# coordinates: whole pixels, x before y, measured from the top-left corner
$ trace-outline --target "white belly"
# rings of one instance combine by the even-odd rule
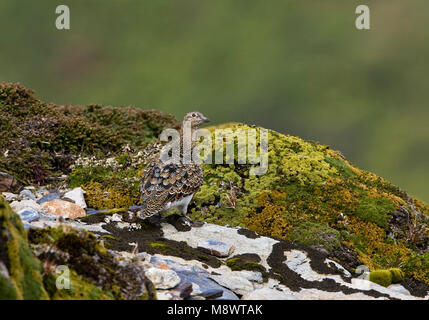
[[[177,201],[172,202],[168,202],[164,208],[163,211],[167,211],[172,210],[177,208],[178,209],[183,213],[186,213],[188,205],[192,199],[192,198],[194,194],[192,194],[188,196],[181,199]]]

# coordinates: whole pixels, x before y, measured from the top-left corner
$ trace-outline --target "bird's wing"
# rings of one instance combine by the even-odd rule
[[[203,183],[203,173],[201,167],[195,164],[164,164],[159,161],[148,164],[143,174],[141,184],[142,206],[142,212],[144,216],[150,216],[162,210],[167,203],[177,201],[197,191]]]

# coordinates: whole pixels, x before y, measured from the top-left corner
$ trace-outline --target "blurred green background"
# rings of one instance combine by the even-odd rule
[[[389,179],[412,194],[429,201],[428,179],[429,133],[429,0],[306,1],[200,0],[166,0],[162,1],[102,0],[45,1],[0,0],[0,81],[17,81],[36,91],[39,99],[60,104],[90,104],[134,105],[143,108],[154,108],[173,113],[180,118],[188,111],[198,109],[217,123],[232,121],[253,123],[326,144],[342,151],[345,156],[357,165]],[[360,4],[368,4],[371,10],[371,31],[360,31],[355,28],[355,7]],[[55,7],[61,4],[69,5],[71,12],[71,31],[58,31],[55,27]]]

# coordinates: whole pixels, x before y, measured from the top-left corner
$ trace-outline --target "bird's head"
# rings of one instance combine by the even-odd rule
[[[184,122],[187,121],[189,121],[190,122],[192,127],[195,128],[204,123],[211,121],[200,112],[194,111],[195,112],[190,112],[186,114],[184,118]]]

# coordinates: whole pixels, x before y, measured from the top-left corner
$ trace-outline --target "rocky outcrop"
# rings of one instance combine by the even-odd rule
[[[236,163],[228,165],[203,165],[205,183],[189,205],[189,212],[194,224],[188,225],[172,211],[157,222],[141,221],[134,216],[139,207],[139,181],[147,160],[162,146],[156,138],[164,127],[177,127],[177,121],[170,115],[133,108],[58,106],[44,103],[33,97],[33,93],[17,84],[0,83],[0,190],[3,196],[0,253],[0,283],[3,295],[10,298],[95,299],[152,299],[174,299],[427,299],[429,287],[429,206],[382,178],[354,166],[339,153],[326,146],[269,130],[269,166],[266,174],[257,177],[249,174],[250,166]],[[67,266],[73,291],[58,289],[56,269],[60,266]],[[232,130],[255,128],[242,124],[227,124]]]

